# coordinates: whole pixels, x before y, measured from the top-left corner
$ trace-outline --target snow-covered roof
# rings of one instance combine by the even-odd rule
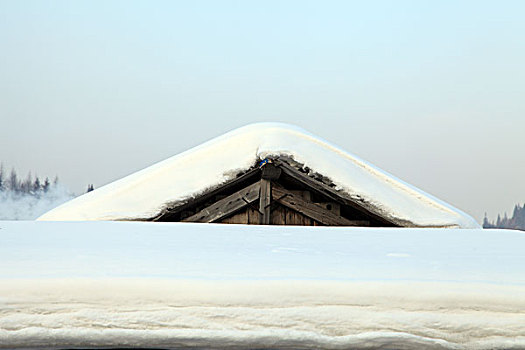
[[[290,349],[525,349],[525,232],[510,230],[271,226],[134,222],[0,222],[0,348],[81,348]]]
[[[234,179],[236,175],[252,168],[262,159],[284,157],[290,158],[312,173],[320,174],[330,179],[341,195],[354,200],[375,213],[393,222],[402,222],[404,226],[435,227],[479,228],[479,224],[470,216],[448,204],[410,185],[380,169],[332,144],[297,127],[279,123],[258,123],[239,128],[191,149],[72,200],[42,215],[38,220],[136,220],[153,218],[169,206],[195,197]]]

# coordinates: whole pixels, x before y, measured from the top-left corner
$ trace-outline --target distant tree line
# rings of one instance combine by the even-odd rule
[[[24,180],[19,177],[15,169],[13,168],[8,175],[4,168],[3,164],[0,164],[0,191],[5,192],[9,191],[14,194],[23,194],[36,195],[48,192],[52,184],[47,176],[42,182],[38,176],[33,177],[30,171]],[[58,185],[58,176],[55,176],[53,183],[54,185]]]
[[[8,173],[0,162],[0,220],[34,220],[46,212],[69,200],[73,199],[76,195],[60,184],[57,175],[51,183],[48,177],[42,179],[37,176],[33,176],[31,172],[24,178],[19,177],[15,168]]]
[[[31,170],[25,178],[20,178],[15,169],[13,167],[9,173],[9,175],[5,170],[4,165],[0,163],[0,192],[11,192],[12,194],[27,195],[33,195],[37,196],[41,194],[49,191],[52,185],[58,185],[59,181],[58,176],[55,176],[53,182],[50,182],[48,177],[42,180],[37,176],[33,178]],[[94,190],[93,184],[89,184],[86,191],[89,192]]]
[[[498,214],[496,221],[489,221],[486,215],[483,221],[483,228],[499,228],[512,229],[525,230],[525,203],[522,207],[519,204],[515,205],[511,218],[509,218],[505,212],[503,218]]]

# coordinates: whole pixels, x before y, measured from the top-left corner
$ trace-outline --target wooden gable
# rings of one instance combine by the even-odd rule
[[[288,160],[274,160],[265,160],[258,166],[219,187],[181,204],[175,205],[162,212],[154,221],[169,221],[242,224],[322,226],[398,226],[336,191],[326,178],[319,176],[315,178],[301,171]]]

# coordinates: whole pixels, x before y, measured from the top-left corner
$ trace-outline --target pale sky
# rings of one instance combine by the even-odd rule
[[[298,125],[334,143],[410,183],[446,201],[481,220],[486,211],[491,219],[525,200],[525,1],[510,1],[139,1],[0,1],[0,161],[9,169],[14,166],[24,176],[30,170],[42,176],[59,175],[61,182],[77,193],[84,192],[89,182],[98,187],[171,156],[236,127],[259,121],[278,121]]]

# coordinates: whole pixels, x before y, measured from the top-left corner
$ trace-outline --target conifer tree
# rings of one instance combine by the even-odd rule
[[[9,184],[8,182],[9,188],[10,190],[14,192],[19,192],[20,188],[20,183],[18,179],[18,177],[13,167],[12,169],[9,178]]]
[[[50,182],[48,177],[46,177],[44,183],[42,187],[42,189],[44,192],[48,192],[48,191],[50,187]]]
[[[37,175],[33,184],[33,191],[36,193],[41,191],[41,184],[38,176]]]
[[[4,170],[3,163],[0,163],[0,191],[3,191],[5,186],[4,174]]]
[[[485,228],[491,228],[491,226],[492,226],[487,217],[487,213],[486,212],[483,220],[483,222],[482,227]]]
[[[20,189],[21,192],[24,193],[28,194],[32,191],[33,183],[31,171],[30,170],[25,180],[21,182]]]

